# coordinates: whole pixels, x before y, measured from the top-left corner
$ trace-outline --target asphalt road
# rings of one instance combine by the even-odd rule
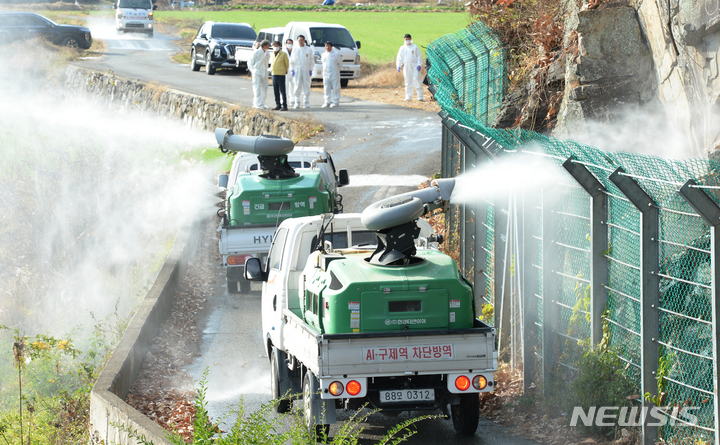
[[[333,154],[336,166],[350,170],[351,186],[342,189],[346,212],[360,211],[374,201],[415,188],[422,180],[440,171],[441,131],[439,117],[433,113],[342,96],[339,108],[320,108],[323,99],[320,92],[312,92],[310,110],[287,111],[288,116],[309,115],[323,124],[326,133],[303,144],[324,146]],[[220,420],[222,428],[227,431],[234,420],[234,415],[223,417],[242,402],[248,411],[256,410],[270,399],[269,362],[262,347],[259,286],[247,295],[228,295],[225,285],[224,271],[218,260],[213,296],[199,315],[199,327],[202,331],[202,356],[187,370],[199,381],[206,369],[208,373],[208,411],[212,418]],[[169,56],[178,49],[170,39],[157,32],[154,38],[130,35],[116,36],[110,20],[96,20],[89,23],[94,36],[106,40],[107,51],[103,58],[79,61],[78,65],[102,71],[110,70],[123,77],[156,82],[183,91],[249,106],[252,102],[251,81],[245,76],[234,72],[220,71],[213,77],[172,62]],[[418,433],[406,443],[412,444],[435,444],[451,442],[455,444],[519,445],[535,443],[509,435],[506,429],[486,419],[481,419],[480,427],[474,437],[461,437],[456,434],[449,420],[426,420],[417,424]],[[395,418],[376,413],[369,418],[362,436],[363,443],[374,443],[400,421],[422,413],[405,413]],[[331,437],[351,414],[340,412],[339,423],[331,427]],[[208,145],[214,145],[213,134],[208,134]]]

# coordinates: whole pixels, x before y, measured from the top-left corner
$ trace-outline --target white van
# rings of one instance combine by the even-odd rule
[[[149,36],[153,36],[154,28],[154,11],[157,7],[152,0],[119,0],[114,4],[116,21],[116,29],[118,33],[127,32],[138,32],[145,33]]]
[[[350,79],[357,79],[360,75],[360,56],[358,51],[361,46],[360,41],[355,41],[349,31],[343,25],[315,22],[291,22],[286,25],[283,35],[283,48],[285,44],[284,40],[290,38],[296,43],[298,35],[303,35],[307,43],[313,50],[315,66],[314,65],[312,79],[322,80],[322,72],[321,55],[325,50],[324,46],[327,41],[333,43],[333,48],[340,52],[342,64],[340,74],[342,87],[346,87]]]

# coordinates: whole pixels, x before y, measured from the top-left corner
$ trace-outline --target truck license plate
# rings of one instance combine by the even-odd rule
[[[404,402],[421,401],[434,401],[435,398],[434,389],[408,389],[404,390],[396,390],[380,391],[380,402],[383,403]]]

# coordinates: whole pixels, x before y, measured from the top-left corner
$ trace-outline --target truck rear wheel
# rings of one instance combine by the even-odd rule
[[[238,289],[238,281],[232,280],[231,281],[228,277],[226,280],[228,292],[230,294],[235,294],[239,292]]]
[[[304,415],[304,420],[310,434],[319,442],[327,438],[329,434],[329,425],[315,424],[315,419],[321,416],[323,414],[316,412],[313,408],[313,399],[319,397],[318,390],[318,385],[317,380],[311,371],[307,371],[304,378],[303,383]]]
[[[279,380],[281,364],[278,357],[279,353],[277,348],[273,347],[271,354],[271,392],[273,399],[278,400],[279,401],[275,408],[276,412],[281,413],[285,413],[289,412],[292,406],[292,400],[286,399],[279,400],[284,395],[280,393],[280,384]]]
[[[458,434],[468,436],[474,435],[477,429],[479,422],[479,410],[480,408],[479,395],[475,393],[471,394],[464,394],[460,395],[460,404],[451,406],[451,415],[454,428]]]

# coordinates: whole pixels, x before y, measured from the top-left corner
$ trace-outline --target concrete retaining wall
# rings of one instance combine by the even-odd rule
[[[196,128],[213,131],[216,127],[231,128],[235,134],[250,135],[267,134],[289,138],[295,141],[300,139],[300,130],[296,121],[268,112],[171,89],[155,83],[147,83],[123,78],[112,74],[77,67],[70,65],[65,72],[65,87],[71,91],[85,93],[90,97],[91,101],[124,110],[134,109],[181,120]]]
[[[139,442],[128,438],[128,433],[117,426],[123,426],[156,445],[171,444],[165,438],[166,431],[153,421],[123,401],[141,368],[145,356],[163,321],[169,316],[177,289],[188,267],[188,263],[196,253],[207,221],[198,219],[195,223],[180,230],[174,245],[157,278],[132,319],[122,339],[99,376],[91,393],[90,400],[90,430],[93,444],[127,444],[132,445]]]

